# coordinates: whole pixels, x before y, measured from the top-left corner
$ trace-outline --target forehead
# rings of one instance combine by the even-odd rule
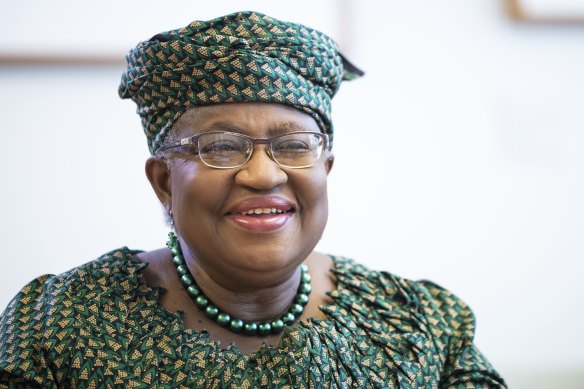
[[[267,137],[297,131],[305,131],[320,132],[320,129],[313,117],[306,113],[291,107],[280,104],[268,103],[226,103],[193,108],[184,113],[177,121],[174,126],[175,136],[186,137],[196,134],[212,131],[229,131],[242,133],[257,137]]]

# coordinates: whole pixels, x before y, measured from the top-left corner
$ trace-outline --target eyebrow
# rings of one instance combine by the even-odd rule
[[[241,133],[242,131],[243,130],[234,125],[229,123],[223,122],[215,122],[205,128],[205,131],[224,131]]]
[[[297,132],[308,131],[307,129],[297,123],[288,121],[289,122],[278,123],[272,126],[267,129],[267,133],[268,137],[273,137],[281,135],[292,132]],[[235,125],[231,123],[223,122],[215,122],[206,128],[206,131],[225,131],[246,134],[246,131],[242,128]]]
[[[294,122],[284,122],[280,123],[273,127],[270,127],[267,131],[270,137],[284,134],[292,132],[307,131],[307,129],[300,125]]]

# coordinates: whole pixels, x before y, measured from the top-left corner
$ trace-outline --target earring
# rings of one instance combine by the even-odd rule
[[[169,216],[171,229],[174,231],[175,229],[175,225],[174,216],[171,209],[169,209],[168,214]]]

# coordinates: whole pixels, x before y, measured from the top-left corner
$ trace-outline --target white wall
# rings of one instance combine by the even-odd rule
[[[349,256],[374,267],[408,277],[431,279],[457,293],[472,306],[478,318],[477,343],[513,388],[575,388],[584,386],[584,282],[584,180],[584,27],[521,26],[506,19],[502,0],[382,1],[365,0],[272,2],[246,1],[245,7],[319,28],[336,37],[354,62],[368,72],[366,78],[343,85],[334,105],[336,164],[330,177],[331,217],[319,250]],[[149,250],[164,245],[166,231],[160,209],[143,174],[143,163],[148,154],[133,104],[116,98],[121,66],[104,67],[0,68],[1,171],[0,232],[3,254],[0,282],[0,306],[4,306],[23,284],[42,273],[59,273],[121,245]],[[103,1],[87,6],[66,0],[3,4],[0,16],[0,52],[20,50],[119,54],[155,33],[241,9],[240,2],[197,3],[190,1]]]

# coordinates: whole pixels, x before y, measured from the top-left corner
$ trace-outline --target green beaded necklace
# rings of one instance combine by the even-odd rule
[[[236,333],[241,333],[252,336],[255,335],[264,336],[270,334],[276,334],[282,331],[285,325],[290,325],[301,316],[308,301],[311,290],[310,282],[311,278],[308,269],[305,265],[301,265],[301,281],[292,305],[286,312],[274,320],[268,321],[245,321],[232,317],[227,313],[222,311],[206,297],[202,290],[199,288],[187,267],[178,239],[174,233],[170,231],[167,244],[172,254],[173,263],[175,264],[179,277],[189,296],[200,309],[204,311],[205,315],[214,320],[218,324]]]

